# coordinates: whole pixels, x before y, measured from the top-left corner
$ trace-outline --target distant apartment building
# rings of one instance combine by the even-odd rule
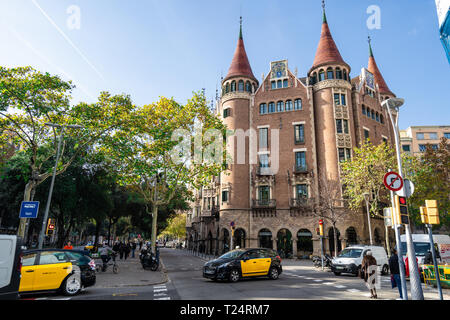
[[[402,151],[415,155],[423,153],[426,149],[426,145],[430,144],[432,148],[437,149],[443,136],[450,140],[450,126],[412,126],[404,130],[400,130],[400,140]]]

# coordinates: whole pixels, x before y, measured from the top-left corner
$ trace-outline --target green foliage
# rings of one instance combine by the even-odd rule
[[[348,206],[354,210],[359,210],[365,202],[364,193],[370,193],[369,210],[372,215],[379,215],[380,205],[381,202],[388,203],[388,193],[383,183],[384,174],[390,170],[396,170],[396,159],[394,151],[388,145],[384,143],[376,146],[370,143],[365,143],[359,148],[353,148],[353,158],[341,163],[341,180],[344,186],[344,196],[347,200]]]
[[[179,239],[184,237],[186,233],[186,215],[184,214],[177,214],[177,215],[173,217],[168,219],[167,226],[160,235],[161,237],[166,236],[173,239]]]

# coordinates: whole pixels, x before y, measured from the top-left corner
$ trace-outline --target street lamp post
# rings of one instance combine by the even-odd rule
[[[363,193],[366,204],[367,215],[368,223],[369,233],[370,241],[370,245],[373,245],[372,235],[371,226],[370,216],[369,209],[369,205],[368,203],[370,195],[369,193]]]
[[[413,300],[424,300],[417,261],[409,224],[404,224],[407,247],[407,253],[409,264],[411,291],[411,296]],[[402,166],[400,152],[398,123],[399,113],[399,107],[404,104],[404,99],[396,98],[390,98],[383,101],[382,106],[386,108],[393,127],[396,150],[397,161],[398,165],[399,175],[403,178],[402,170]],[[399,261],[403,262],[403,257],[401,255],[401,245],[400,236],[397,230],[398,225],[396,220],[395,229],[396,229],[397,245],[399,257]],[[391,109],[396,110],[396,119],[394,120]],[[400,189],[399,193],[404,196],[405,194],[404,189]],[[400,268],[402,273],[403,263],[401,263]],[[405,282],[405,279],[401,280]]]
[[[38,248],[42,250],[47,224],[48,216],[52,195],[57,167],[59,161],[61,145],[64,132],[65,128],[70,128],[79,129],[84,127],[76,125],[61,125],[50,123],[45,123],[45,125],[58,128],[61,128],[61,132],[59,138],[56,157],[55,166],[54,165],[49,193],[43,220],[41,231],[39,235]]]

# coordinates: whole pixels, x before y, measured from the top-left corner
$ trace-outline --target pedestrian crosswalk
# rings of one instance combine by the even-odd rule
[[[153,292],[154,300],[171,300],[171,298],[168,294],[168,290],[166,285],[165,284],[163,285],[154,285],[153,288]]]

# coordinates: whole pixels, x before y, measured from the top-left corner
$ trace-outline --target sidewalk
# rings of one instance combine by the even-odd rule
[[[96,275],[96,282],[95,287],[102,288],[124,287],[133,286],[145,286],[166,283],[168,280],[166,269],[161,258],[160,259],[160,265],[157,271],[144,270],[140,262],[138,254],[136,254],[135,258],[129,258],[126,260],[120,260],[118,256],[116,262],[119,268],[118,274],[114,274],[112,270],[112,266],[108,265],[108,268],[106,272],[98,272]],[[102,263],[100,259],[95,259],[95,264]]]

